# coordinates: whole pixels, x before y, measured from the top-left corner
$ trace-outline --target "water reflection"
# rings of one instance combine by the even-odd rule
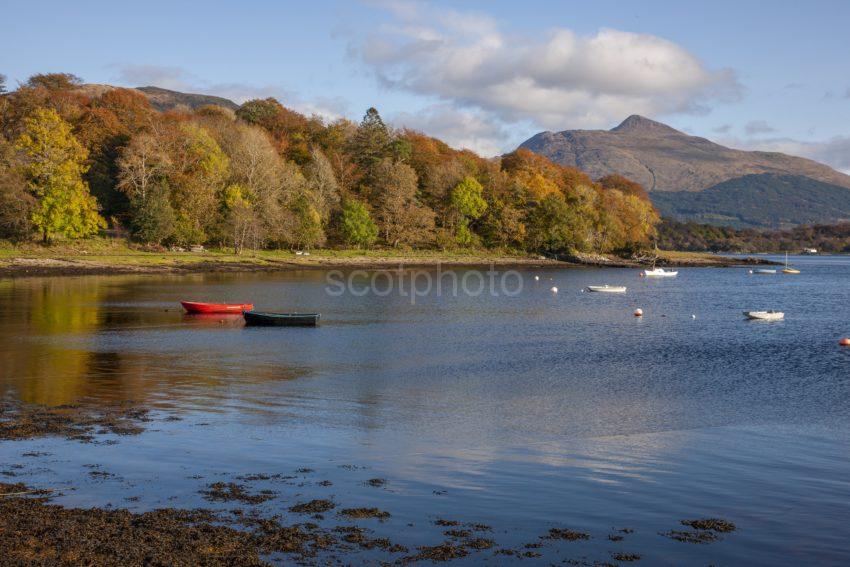
[[[154,349],[145,352],[134,348],[135,339],[149,332],[167,344],[172,333],[194,329],[198,331],[242,328],[242,316],[185,316],[174,304],[148,297],[139,302],[139,289],[150,285],[150,277],[84,277],[5,280],[0,283],[0,396],[11,395],[23,402],[53,406],[91,402],[151,402],[158,406],[179,407],[181,393],[191,401],[209,407],[211,401],[222,399],[221,386],[230,378],[238,375],[243,385],[290,379],[308,374],[309,370],[281,365],[239,369],[215,359],[208,360],[189,349],[180,355]],[[193,399],[191,392],[209,391],[199,399]],[[190,277],[185,281],[203,283],[203,278]]]
[[[186,277],[92,277],[0,281],[0,395],[40,404],[135,402],[182,415],[186,420],[105,449],[44,441],[78,468],[96,460],[122,476],[141,478],[185,497],[199,489],[189,474],[287,472],[298,466],[313,466],[336,483],[340,464],[365,465],[363,475],[391,477],[393,490],[381,493],[396,516],[419,523],[425,515],[454,515],[460,506],[475,520],[529,528],[523,538],[539,536],[546,522],[601,530],[592,543],[608,558],[604,535],[615,519],[643,527],[646,549],[657,549],[657,532],[677,527],[678,518],[712,514],[731,517],[748,527],[725,547],[689,548],[676,543],[646,561],[653,564],[732,562],[804,563],[785,542],[803,538],[830,560],[849,535],[840,520],[849,513],[850,382],[845,374],[850,352],[836,347],[836,336],[849,334],[850,304],[846,299],[850,261],[808,262],[800,277],[752,279],[742,270],[684,270],[675,281],[641,281],[634,270],[543,270],[525,274],[525,291],[517,297],[424,297],[328,296],[323,270],[270,274],[193,275]],[[311,330],[243,328],[239,317],[183,315],[179,300],[252,301],[263,310],[322,311],[323,326]],[[747,325],[740,311],[758,307],[784,309],[788,320],[777,326]],[[628,285],[625,296],[604,297],[580,292],[589,283]],[[97,487],[70,495],[87,504],[105,499]],[[0,461],[22,451],[0,443]],[[642,320],[631,315],[638,305],[647,313]],[[353,492],[366,506],[374,496]],[[151,496],[147,506],[169,505]]]

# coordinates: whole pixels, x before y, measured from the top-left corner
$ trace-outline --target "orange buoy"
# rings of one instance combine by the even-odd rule
[[[634,311],[634,315],[635,317],[639,317],[643,316],[643,310],[639,308]]]
[[[840,339],[839,344],[841,346],[850,346],[850,338],[845,337],[845,338]]]

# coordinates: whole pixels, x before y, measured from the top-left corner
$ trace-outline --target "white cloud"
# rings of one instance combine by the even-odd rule
[[[312,101],[307,101],[296,93],[283,86],[270,84],[257,86],[243,83],[218,83],[207,81],[181,67],[127,64],[110,66],[116,70],[115,81],[129,87],[146,86],[153,86],[182,92],[207,94],[224,97],[240,104],[252,99],[274,97],[286,106],[307,115],[316,114],[327,120],[334,120],[345,115],[348,105],[340,98],[319,98]]]
[[[438,104],[427,107],[419,112],[403,112],[390,115],[389,122],[397,128],[405,127],[426,133],[444,141],[454,148],[469,149],[483,156],[494,156],[504,151],[505,141],[510,140],[513,148],[524,140],[515,138],[499,121],[481,111],[458,109],[448,104]]]
[[[582,36],[568,29],[555,28],[541,38],[505,34],[493,19],[476,13],[426,9],[418,4],[395,1],[391,8],[392,22],[360,40],[352,48],[384,86],[431,97],[456,106],[488,112],[507,123],[529,120],[546,129],[608,126],[634,113],[651,115],[706,112],[706,104],[714,100],[729,100],[739,96],[741,88],[731,70],[710,70],[693,55],[674,43],[656,36],[602,28],[592,36]]]

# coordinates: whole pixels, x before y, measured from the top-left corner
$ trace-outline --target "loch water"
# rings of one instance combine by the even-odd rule
[[[162,507],[216,507],[198,493],[209,483],[249,475],[283,473],[295,479],[284,486],[256,484],[278,490],[281,496],[260,506],[266,512],[284,514],[293,502],[326,497],[349,506],[376,506],[393,514],[389,521],[368,526],[410,547],[442,541],[436,518],[486,523],[500,546],[523,546],[558,526],[589,533],[590,540],[545,545],[538,562],[607,561],[618,551],[641,554],[641,565],[846,565],[850,544],[850,352],[837,341],[850,333],[850,257],[792,257],[800,275],[749,275],[746,268],[682,269],[677,279],[645,279],[631,269],[520,268],[508,283],[512,293],[455,294],[445,288],[415,295],[386,292],[387,276],[320,269],[272,273],[0,279],[0,397],[24,404],[112,404],[129,401],[154,412],[143,433],[100,444],[53,438],[0,442],[0,468],[27,485],[63,489],[55,503],[76,507],[109,506],[141,511]],[[323,316],[318,329],[244,328],[240,317],[184,315],[179,300],[248,302],[270,311],[319,311]],[[679,520],[717,516],[739,527],[711,544],[682,543],[660,534],[682,528]],[[784,310],[782,322],[745,321],[742,310]],[[627,285],[626,295],[582,292],[589,284]],[[488,552],[469,556],[460,563],[509,562]],[[353,282],[354,288],[340,295],[329,288],[329,277]],[[624,527],[635,530],[616,543],[606,538]],[[444,269],[461,280],[473,268]],[[360,550],[351,562],[378,558]],[[89,476],[93,464],[112,476]],[[381,293],[361,293],[375,280]],[[383,487],[368,485],[370,478],[387,479]]]

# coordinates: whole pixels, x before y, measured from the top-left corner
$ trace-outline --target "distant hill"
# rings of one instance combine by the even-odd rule
[[[616,172],[642,184],[650,191],[650,197],[663,213],[682,219],[694,218],[717,224],[734,223],[738,226],[784,226],[806,222],[829,222],[837,218],[849,218],[846,205],[850,200],[850,177],[816,161],[775,152],[744,151],[728,148],[703,138],[689,135],[647,118],[633,115],[611,130],[573,130],[539,133],[520,145],[545,156],[557,163],[580,168],[595,179]],[[755,200],[770,198],[770,205],[758,211]],[[699,193],[707,191],[708,195],[700,198]]]
[[[235,110],[240,106],[234,102],[225,98],[211,95],[184,93],[152,86],[146,86],[133,89],[141,92],[147,97],[154,108],[160,111],[166,111],[183,105],[192,109],[207,105],[216,105]],[[80,86],[77,90],[94,97],[99,96],[105,92],[117,88],[111,85],[97,84],[87,84]]]
[[[837,223],[850,221],[850,191],[845,187],[821,182],[804,176],[769,174],[751,174],[726,181],[699,192],[653,192],[652,199],[662,216],[702,223],[743,228],[768,228],[779,229],[803,224],[826,223]]]
[[[161,111],[183,105],[193,109],[207,105],[216,105],[235,110],[240,106],[227,98],[210,95],[188,93],[184,93],[151,86],[145,87],[137,87],[137,89],[146,95],[154,108]]]
[[[727,148],[701,137],[691,136],[658,122],[634,114],[612,130],[569,130],[556,133],[543,131],[525,142],[520,146],[546,156],[557,163],[580,168],[595,178],[616,172],[642,184],[650,191],[701,191],[722,182],[748,174],[771,173],[806,176],[823,182],[850,188],[850,176],[838,172],[828,166],[807,159],[774,152],[743,151]]]

